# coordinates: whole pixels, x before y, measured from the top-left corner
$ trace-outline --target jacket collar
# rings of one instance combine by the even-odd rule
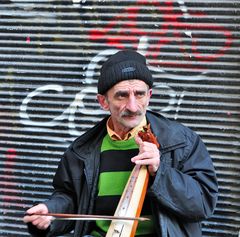
[[[86,177],[87,181],[90,186],[93,184],[94,180],[93,178],[97,171],[98,170],[100,155],[101,144],[103,139],[107,132],[106,127],[106,123],[109,116],[101,121],[96,125],[81,136],[77,138],[67,150],[66,153],[69,153],[69,155],[74,156],[78,159],[80,159],[84,162],[85,166]],[[150,121],[152,132],[158,137],[158,141],[160,145],[160,150],[162,154],[171,150],[177,147],[185,146],[186,140],[184,135],[179,128],[176,123],[171,121],[160,115],[156,113],[148,111],[146,115],[148,123]]]
[[[160,150],[163,151],[168,151],[180,146],[184,146],[186,143],[186,138],[183,132],[182,131],[181,126],[178,125],[180,124],[176,122],[168,119],[159,114],[152,111],[147,111],[147,114],[146,114],[148,122],[150,123],[152,132],[157,136],[158,141],[160,145]]]
[[[186,143],[186,138],[181,127],[177,122],[170,120],[159,114],[155,112],[151,111],[147,111],[146,116],[148,122],[150,123],[152,132],[157,136],[158,141],[160,145],[160,149],[162,152],[171,150],[179,146],[184,146]],[[75,140],[71,148],[76,154],[80,155],[83,159],[87,156],[94,150],[97,152],[100,152],[100,148],[103,137],[105,136],[107,132],[106,127],[106,123],[109,117],[109,115],[96,125],[81,136]],[[85,149],[78,149],[83,146]],[[80,150],[84,152],[79,153]]]

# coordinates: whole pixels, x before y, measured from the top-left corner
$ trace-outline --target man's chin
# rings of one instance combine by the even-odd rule
[[[135,117],[131,116],[131,118],[129,115],[128,117],[124,117],[124,122],[125,126],[129,128],[133,128],[139,125],[141,121],[140,117],[138,116],[133,116]]]

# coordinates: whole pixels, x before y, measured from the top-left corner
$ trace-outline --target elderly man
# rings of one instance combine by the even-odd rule
[[[135,236],[182,237],[201,237],[201,221],[211,216],[216,204],[218,190],[216,176],[212,162],[204,144],[198,135],[188,128],[174,121],[169,120],[158,114],[147,110],[148,105],[152,94],[153,78],[147,66],[145,57],[135,51],[125,50],[112,55],[103,65],[98,83],[98,101],[103,109],[111,113],[96,125],[74,141],[65,153],[57,169],[53,182],[54,192],[48,200],[27,210],[27,215],[23,218],[29,227],[29,231],[35,236],[55,236],[74,231],[74,236],[78,237],[86,235],[99,237],[106,235],[110,222],[105,220],[89,221],[53,221],[51,216],[33,215],[37,213],[73,213],[107,215],[113,215],[134,164],[147,165],[150,176],[150,180],[141,215],[149,217],[151,221],[141,222],[138,226]],[[159,143],[159,148],[154,144],[143,140],[138,136],[138,132],[149,123]]]

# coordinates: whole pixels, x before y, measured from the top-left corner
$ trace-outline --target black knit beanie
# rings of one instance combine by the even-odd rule
[[[103,65],[101,70],[100,75],[98,82],[98,93],[103,95],[112,87],[119,82],[125,80],[136,79],[144,81],[151,89],[153,84],[153,80],[152,75],[146,65],[146,60],[144,56],[140,54],[135,51],[129,50],[124,50],[118,52],[110,57]]]

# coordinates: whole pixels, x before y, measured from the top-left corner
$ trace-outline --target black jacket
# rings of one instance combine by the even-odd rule
[[[188,128],[176,122],[169,120],[158,114],[148,111],[147,118],[153,132],[157,137],[160,145],[161,159],[160,167],[152,183],[148,188],[147,194],[151,199],[152,209],[157,235],[158,237],[201,237],[201,221],[211,216],[216,205],[218,189],[216,176],[211,159],[200,137],[194,132]],[[87,132],[75,140],[72,144],[66,151],[60,163],[53,181],[55,191],[49,200],[45,202],[50,212],[75,213],[88,214],[92,213],[97,190],[100,154],[100,148],[102,140],[106,133],[106,124],[107,118],[106,118]],[[90,225],[88,221],[57,221],[55,220],[47,231],[43,232],[41,236],[56,236],[74,230],[74,236],[77,237],[83,236],[88,233]]]

